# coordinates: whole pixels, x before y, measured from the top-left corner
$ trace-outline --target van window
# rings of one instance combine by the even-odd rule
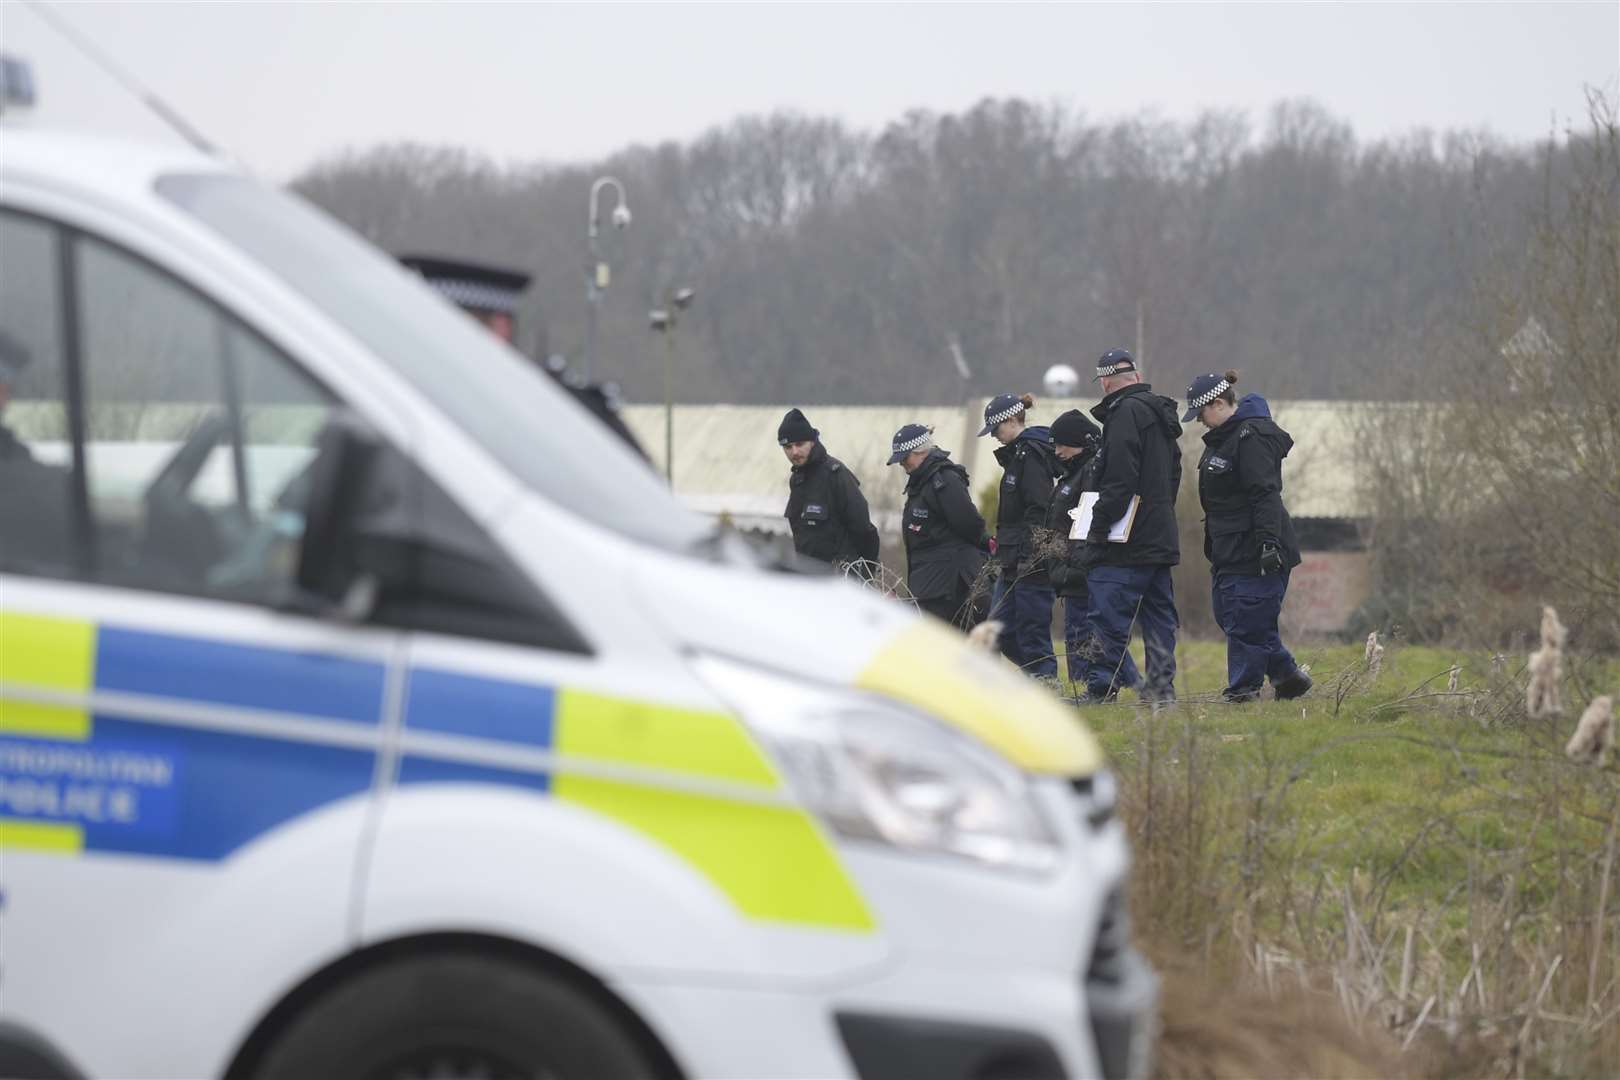
[[[68,418],[63,339],[64,313],[62,291],[60,234],[53,226],[8,212],[0,214],[0,571],[56,577],[79,575],[85,557],[75,508],[77,488]]]
[[[98,577],[111,583],[252,602],[274,602],[293,579],[303,524],[304,471],[313,458],[317,437],[336,405],[332,396],[277,350],[197,293],[143,261],[92,238],[74,240],[76,297],[85,419],[85,469],[96,544]]]
[[[649,466],[547,376],[368,245],[295,198],[239,176],[210,174],[165,176],[157,184],[158,193],[197,218],[306,297],[392,367],[521,482],[554,503],[598,525],[649,544],[687,552],[712,532],[705,520],[679,502]]]

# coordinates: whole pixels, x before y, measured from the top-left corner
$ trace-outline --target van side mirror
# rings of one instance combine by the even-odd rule
[[[316,453],[306,478],[308,485],[304,506],[304,527],[299,550],[294,607],[326,614],[337,614],[356,621],[367,618],[375,601],[377,581],[363,565],[358,524],[367,509],[365,501],[371,493],[373,468],[383,447],[380,439],[353,413],[341,412],[331,418],[317,440]]]

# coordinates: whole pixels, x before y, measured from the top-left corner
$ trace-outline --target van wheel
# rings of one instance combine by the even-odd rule
[[[397,961],[360,974],[315,998],[267,1049],[255,1074],[261,1080],[308,1080],[312,1077],[343,1077],[358,1080],[597,1080],[604,1077],[651,1080],[662,1075],[624,1026],[585,993],[561,979],[508,960],[476,955],[439,955]]]

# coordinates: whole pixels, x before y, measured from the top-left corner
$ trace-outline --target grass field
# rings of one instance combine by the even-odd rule
[[[1609,880],[1620,823],[1620,772],[1575,766],[1562,755],[1575,718],[1592,697],[1620,689],[1620,664],[1569,658],[1563,717],[1533,722],[1524,714],[1524,658],[1388,644],[1375,679],[1359,646],[1306,646],[1295,651],[1317,684],[1303,701],[1226,705],[1224,642],[1195,641],[1178,650],[1178,705],[1155,712],[1132,702],[1080,709],[1103,742],[1122,780],[1122,809],[1134,839],[1133,909],[1159,955],[1196,956],[1207,969],[1252,975],[1274,988],[1282,977],[1335,994],[1353,1018],[1385,1027],[1427,1062],[1475,1060],[1478,1072],[1537,1075],[1587,1075],[1597,1060],[1620,1060],[1620,908]]]
[[[1205,767],[1211,771],[1272,777],[1274,783],[1288,782],[1293,818],[1312,854],[1325,864],[1350,869],[1383,868],[1395,900],[1443,900],[1465,868],[1461,857],[1425,849],[1417,859],[1407,852],[1413,832],[1441,815],[1458,839],[1490,847],[1507,842],[1499,804],[1526,736],[1521,729],[1483,723],[1467,706],[1512,673],[1492,679],[1490,657],[1429,648],[1389,649],[1376,683],[1362,674],[1351,688],[1341,684],[1363,668],[1361,648],[1341,645],[1302,648],[1296,657],[1318,680],[1312,695],[1298,701],[1228,705],[1218,698],[1226,682],[1224,642],[1188,642],[1179,650],[1177,686],[1182,705],[1167,715],[1170,722],[1194,725],[1207,739]],[[1143,711],[1129,703],[1110,707],[1086,707],[1082,712],[1121,768],[1133,768],[1146,749]],[[1459,665],[1459,696],[1447,694],[1451,665]]]

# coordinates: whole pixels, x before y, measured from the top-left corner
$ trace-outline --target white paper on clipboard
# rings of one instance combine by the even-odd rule
[[[1074,522],[1069,535],[1070,539],[1085,540],[1090,534],[1094,509],[1099,497],[1099,492],[1087,491],[1082,493],[1079,504],[1068,512]],[[1126,512],[1110,529],[1108,536],[1109,542],[1124,543],[1128,541],[1141,496],[1132,496]]]

